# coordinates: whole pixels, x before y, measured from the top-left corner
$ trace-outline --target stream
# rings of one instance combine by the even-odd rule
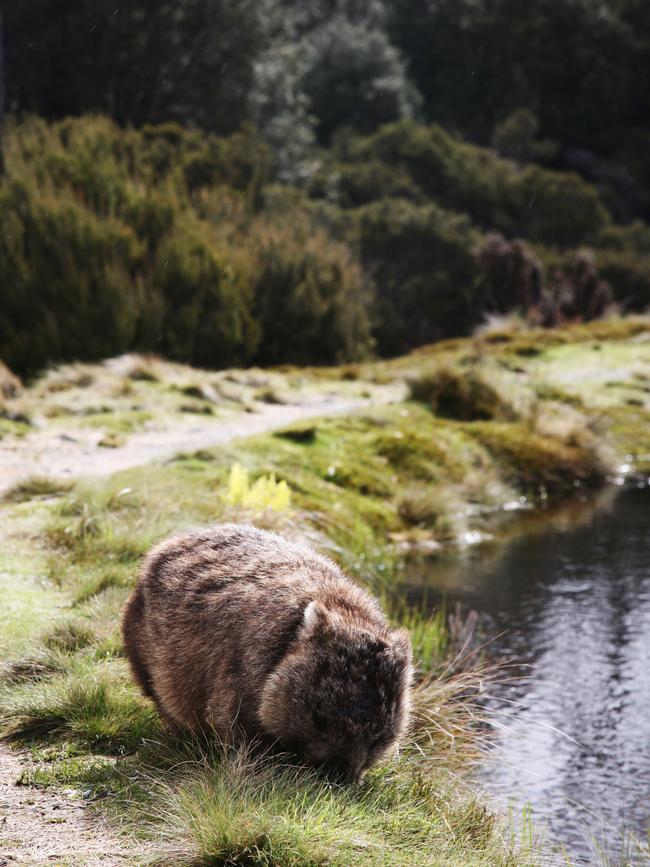
[[[640,485],[606,489],[594,500],[579,501],[543,515],[528,516],[519,532],[504,543],[476,547],[459,556],[414,562],[405,568],[410,598],[446,598],[448,605],[479,613],[480,634],[490,640],[488,655],[513,662],[503,682],[492,687],[489,701],[497,724],[479,779],[484,788],[521,821],[525,805],[530,805],[534,821],[546,841],[564,849],[574,864],[650,864],[648,856],[637,849],[632,838],[648,842],[650,811],[650,488]]]

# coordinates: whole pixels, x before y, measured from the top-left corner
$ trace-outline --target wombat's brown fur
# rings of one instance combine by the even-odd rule
[[[227,524],[171,538],[154,549],[145,560],[137,584],[124,612],[123,631],[126,649],[135,678],[169,724],[194,730],[211,729],[224,739],[241,733],[281,745],[342,778],[359,779],[364,770],[396,746],[408,723],[411,662],[410,638],[405,630],[391,630],[377,602],[342,573],[332,562],[308,549],[292,545],[277,535],[248,526]]]

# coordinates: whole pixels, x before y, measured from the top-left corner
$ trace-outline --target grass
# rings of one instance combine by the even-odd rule
[[[4,494],[2,498],[5,502],[12,503],[22,502],[42,497],[52,497],[59,496],[70,491],[72,487],[72,483],[68,481],[51,479],[43,476],[32,476],[10,487]]]
[[[460,696],[467,696],[468,684],[440,677],[446,654],[446,632],[441,614],[430,620],[413,610],[405,611],[393,593],[386,596],[386,607],[412,630],[423,679],[415,703],[419,709],[413,743],[400,762],[379,769],[361,791],[329,788],[306,768],[281,766],[249,756],[216,756],[216,747],[175,741],[164,732],[152,707],[139,695],[127,672],[115,624],[141,554],[155,538],[190,522],[250,516],[227,502],[230,459],[211,452],[198,475],[185,458],[163,467],[144,468],[100,484],[80,485],[58,501],[41,504],[41,524],[33,529],[47,544],[39,554],[52,580],[71,601],[72,611],[56,624],[32,633],[31,643],[10,664],[0,687],[0,719],[5,736],[29,745],[37,758],[44,748],[56,751],[47,761],[39,761],[26,783],[111,793],[105,803],[119,821],[158,841],[164,863],[186,864],[442,864],[449,858],[468,864],[525,864],[524,855],[505,839],[495,818],[462,787],[457,790],[451,773],[468,762],[468,743],[462,732],[467,719]],[[318,514],[306,510],[308,473],[292,489],[301,502],[254,516],[256,520],[292,533],[302,533],[331,551],[337,534],[334,520],[331,538],[324,535],[325,506]],[[386,548],[374,560],[359,553],[357,574],[389,575],[394,565]],[[271,444],[305,447],[279,438],[265,437],[247,442],[247,448],[262,460]],[[327,478],[313,477],[312,486],[339,489]],[[422,755],[436,756],[429,771]],[[20,542],[25,551],[31,542],[28,536]],[[117,766],[106,757],[120,756]]]
[[[80,410],[113,403],[122,412],[148,413],[159,422],[208,387],[221,395],[236,387],[240,400],[222,397],[235,413],[265,389],[298,397],[314,389],[348,396],[395,387],[395,380],[417,382],[408,400],[350,415],[311,420],[271,433],[117,474],[108,480],[78,483],[70,489],[46,479],[29,479],[5,495],[0,533],[0,610],[0,725],[5,735],[29,745],[37,762],[25,781],[34,785],[111,793],[100,802],[120,822],[159,842],[164,863],[182,864],[513,865],[540,863],[534,846],[518,847],[460,779],[479,748],[482,729],[471,699],[491,674],[466,646],[454,645],[442,611],[430,616],[403,603],[399,564],[409,551],[452,545],[491,528],[493,516],[515,515],[502,507],[523,499],[531,505],[573,495],[577,485],[597,485],[626,455],[650,450],[644,387],[650,379],[650,345],[636,338],[644,333],[637,320],[534,336],[522,330],[452,342],[397,360],[343,370],[202,373],[154,359],[128,358],[46,375],[19,397],[36,414],[64,397],[74,409],[73,423],[94,418]],[[331,789],[307,769],[282,761],[176,740],[164,732],[153,710],[130,681],[119,633],[119,616],[143,553],[166,534],[221,520],[249,520],[326,551],[381,597],[392,620],[410,629],[418,667],[413,730],[400,760],[375,770],[361,789]],[[448,411],[443,417],[432,410],[443,370]],[[480,380],[495,411],[476,410],[474,382]],[[644,406],[629,406],[629,368]],[[566,377],[568,367],[582,374],[578,385]],[[602,377],[602,359],[609,364],[606,389]]]
[[[198,863],[204,865],[246,864],[255,865],[351,865],[438,865],[447,864],[486,865],[526,864],[526,856],[520,851],[516,857],[494,832],[494,818],[480,805],[441,787],[441,780],[399,774],[390,766],[374,773],[361,789],[337,789],[325,784],[312,772],[277,761],[260,761],[245,753],[215,753],[215,748],[197,759],[191,760],[162,785],[160,800],[167,804],[165,826],[173,830],[169,840],[170,851],[162,863]],[[435,821],[443,808],[448,822]]]

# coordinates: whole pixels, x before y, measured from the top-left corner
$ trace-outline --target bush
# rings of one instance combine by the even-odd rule
[[[526,311],[540,302],[544,278],[543,267],[539,259],[535,256],[526,243],[518,239],[510,242],[498,233],[489,233],[473,253],[481,270],[481,276],[478,292],[482,297],[481,306],[484,311],[505,313],[515,309]]]
[[[555,270],[551,275],[548,286],[543,295],[540,306],[542,324],[550,326],[566,321],[581,319],[589,320],[601,317],[614,302],[614,294],[610,285],[602,276],[596,266],[596,260],[592,251],[583,249],[564,257],[562,267]]]
[[[243,276],[237,273],[227,256],[217,250],[206,226],[189,217],[183,220],[174,233],[162,242],[158,250],[152,277],[154,288],[161,294],[164,313],[160,333],[160,351],[169,357],[186,361],[196,366],[211,367],[244,365],[249,362],[256,350],[260,336],[259,327],[251,314],[252,288]]]
[[[521,222],[520,231],[523,236],[539,242],[565,249],[579,245],[593,243],[602,231],[610,223],[611,218],[600,200],[596,189],[583,181],[577,174],[565,172],[561,173],[548,171],[531,165],[516,180],[513,187],[517,216]]]
[[[366,272],[374,282],[377,296],[374,313],[374,332],[380,354],[397,354],[448,334],[466,333],[478,318],[473,301],[478,268],[472,255],[478,236],[466,217],[445,211],[435,205],[417,206],[404,201],[388,199],[360,209],[357,215],[357,230],[361,261]]]
[[[273,223],[261,217],[251,228],[249,241],[255,261],[253,272],[255,300],[254,311],[263,331],[256,360],[261,363],[327,364],[360,358],[370,352],[371,342],[367,309],[368,299],[362,275],[349,250],[344,244],[333,242],[324,231],[299,222],[291,224],[287,221]]]
[[[270,361],[331,362],[356,358],[370,347],[363,279],[349,249],[318,227],[297,194],[286,204],[282,222],[258,215],[261,190],[270,170],[269,150],[249,128],[224,140],[170,124],[123,131],[105,118],[84,118],[50,125],[31,118],[6,136],[7,173],[0,186],[0,342],[6,362],[20,373],[34,373],[52,361],[89,360],[134,350],[163,353],[180,360],[206,366],[247,364],[256,359]]]
[[[598,262],[599,272],[612,288],[616,301],[624,311],[646,311],[650,306],[650,255],[641,256],[627,251],[607,251],[598,251]]]
[[[0,344],[8,363],[19,371],[33,371],[53,360],[97,358],[125,351],[134,339],[137,314],[137,302],[132,289],[132,283],[141,262],[142,247],[132,230],[112,217],[100,218],[71,196],[47,190],[34,189],[24,183],[9,181],[0,192]]]
[[[346,206],[397,194],[396,189],[406,190],[409,197],[422,201],[432,201],[445,208],[465,213],[481,228],[499,231],[510,237],[516,234],[528,239],[565,248],[594,241],[602,230],[610,223],[610,218],[595,189],[574,174],[554,172],[535,166],[520,170],[512,163],[483,148],[460,141],[437,125],[426,127],[410,120],[387,125],[367,138],[349,137],[340,140],[336,153],[337,161],[329,167],[330,178],[322,171],[312,192],[325,191]],[[380,170],[381,165],[388,166],[397,178]],[[371,181],[378,182],[373,196]]]

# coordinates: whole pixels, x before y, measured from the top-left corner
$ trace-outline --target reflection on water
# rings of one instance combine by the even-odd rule
[[[647,841],[650,807],[650,488],[607,491],[597,503],[574,504],[543,521],[531,520],[523,533],[503,546],[483,548],[456,558],[410,567],[407,580],[414,596],[422,592],[424,576],[427,586],[480,612],[485,633],[498,636],[492,644],[493,653],[516,660],[525,679],[497,688],[501,719],[508,729],[499,733],[484,773],[487,787],[499,796],[515,798],[518,805],[530,802],[536,819],[548,826],[548,837],[564,844],[577,863],[595,864],[594,845],[607,847],[614,864],[621,849],[620,832],[625,827]],[[630,863],[650,863],[639,854]]]

